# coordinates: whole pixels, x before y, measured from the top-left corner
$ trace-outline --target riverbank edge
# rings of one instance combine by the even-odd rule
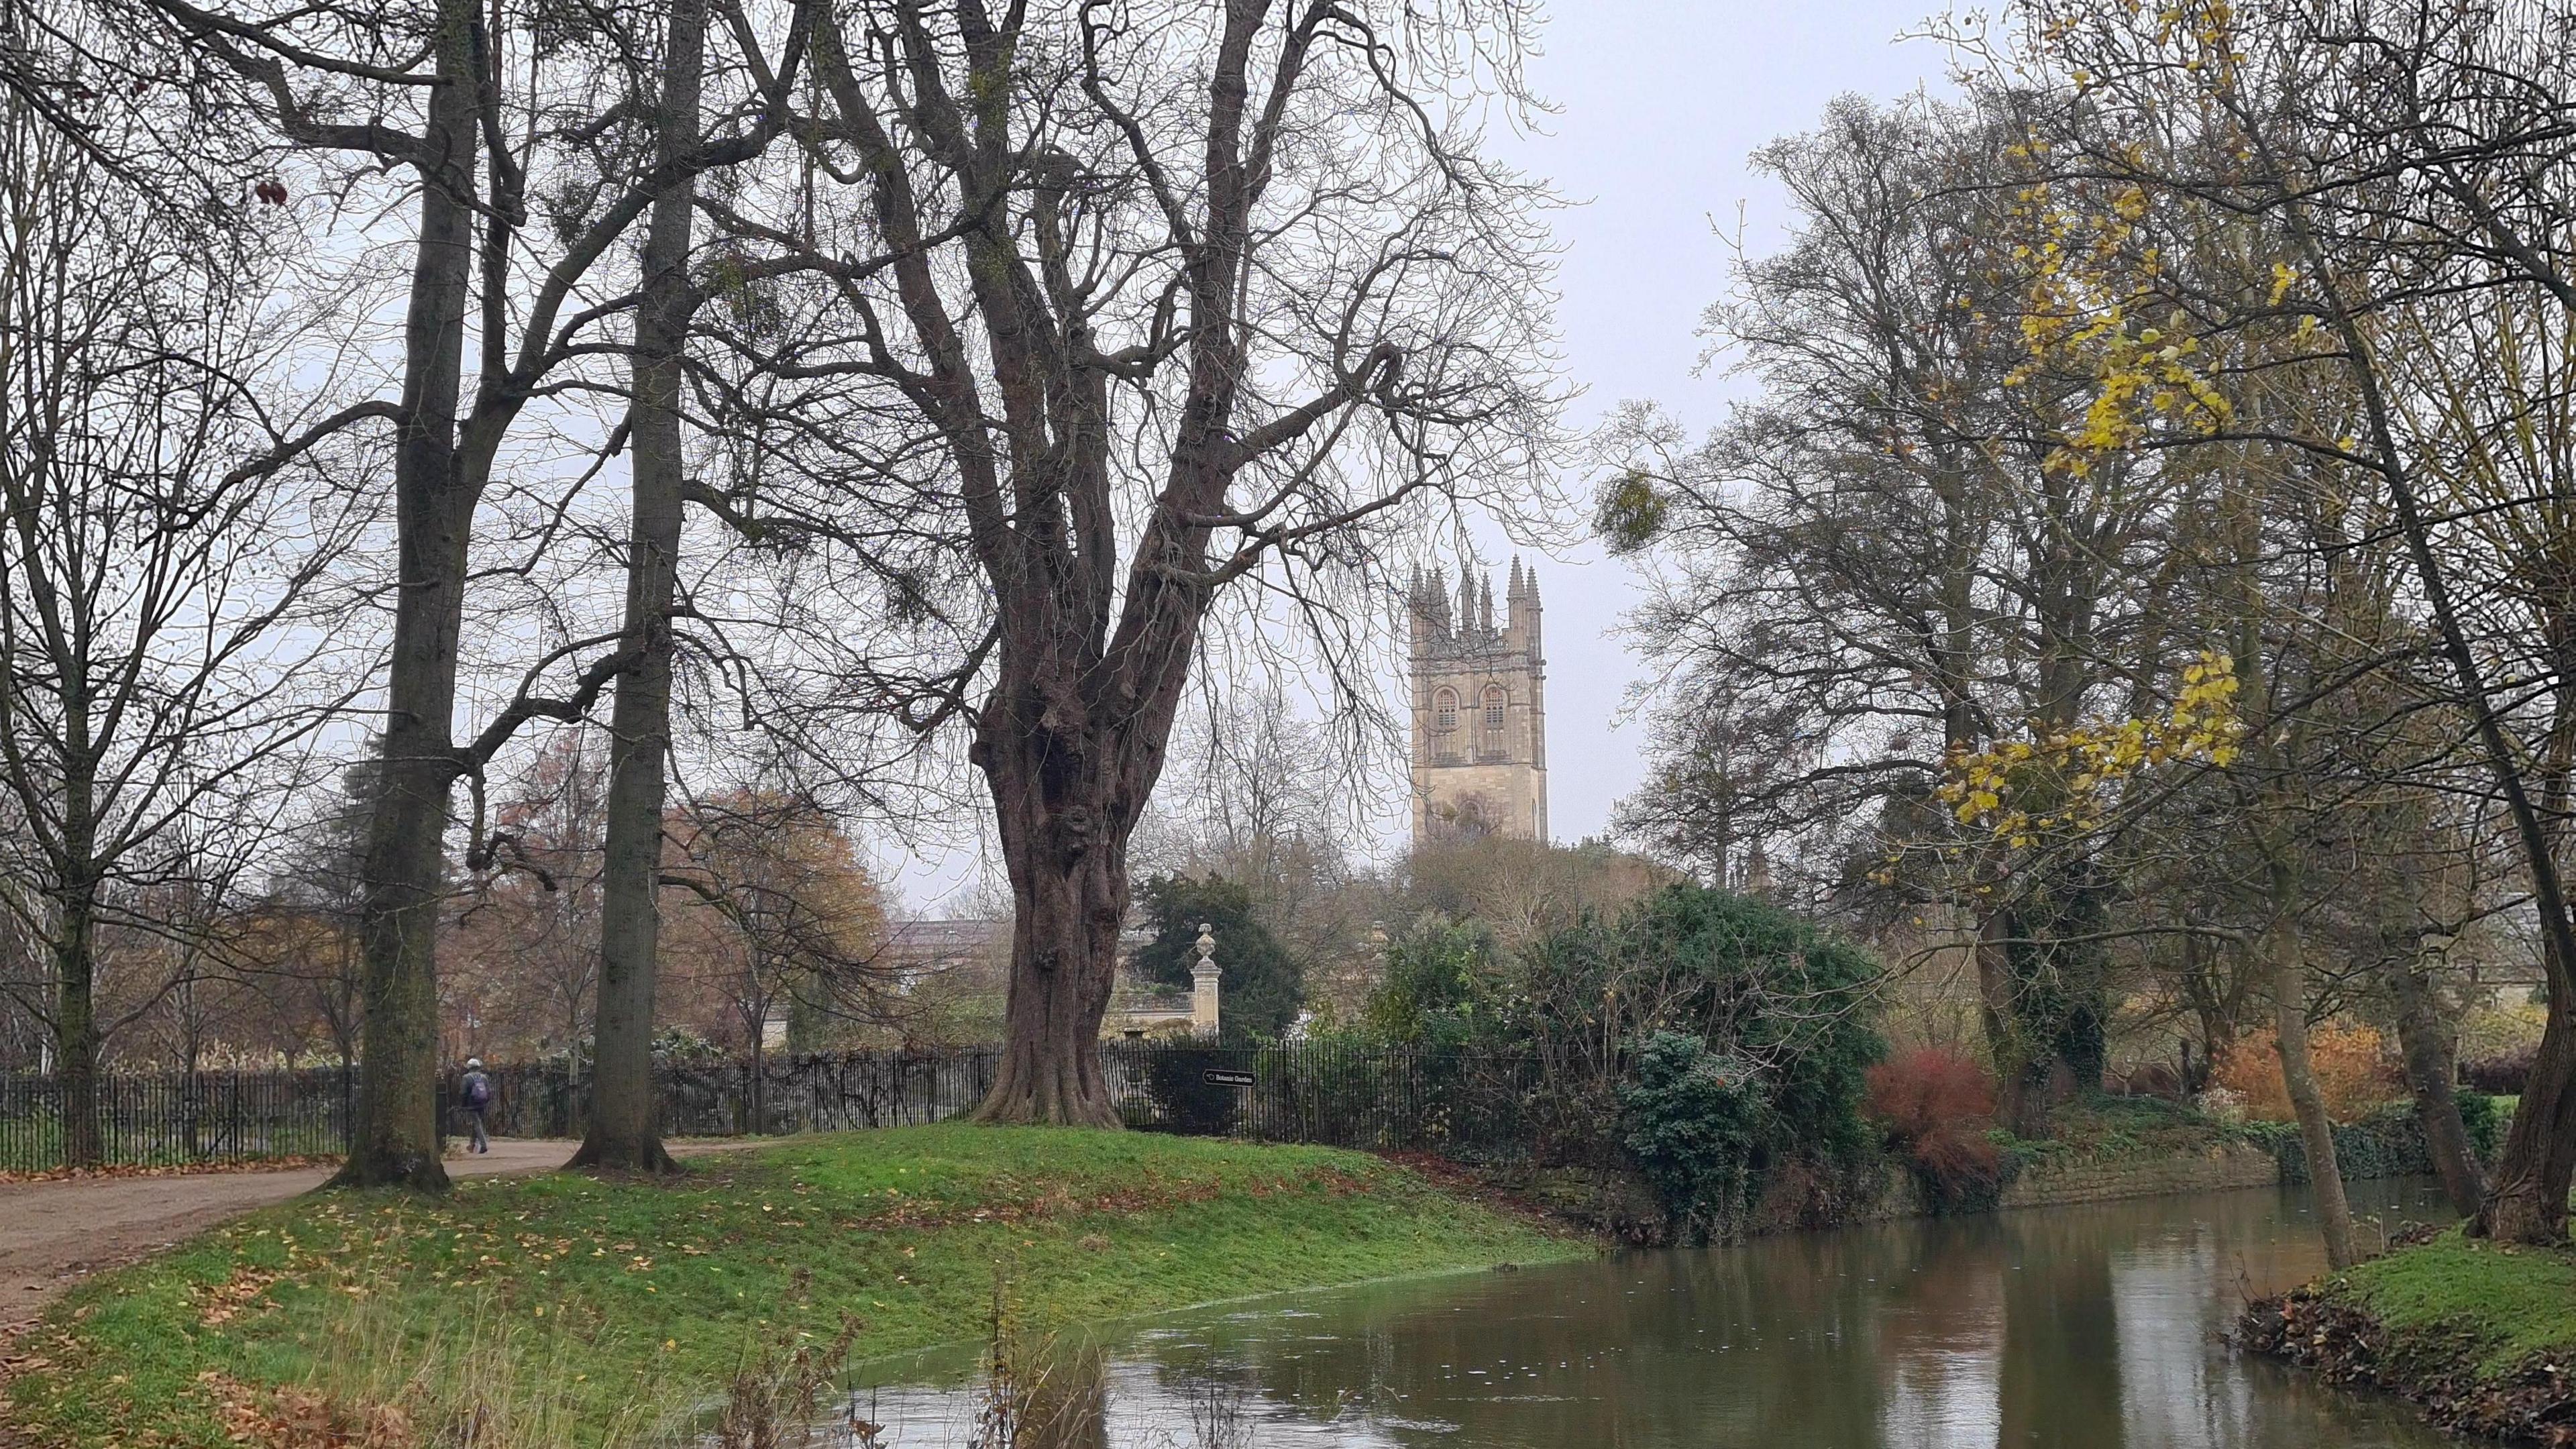
[[[2068,1106],[2056,1115],[2060,1135],[2047,1141],[2008,1141],[2002,1146],[1999,1180],[1963,1198],[1938,1196],[1895,1154],[1876,1154],[1838,1168],[1796,1163],[1773,1169],[1757,1199],[1730,1226],[1727,1236],[1748,1238],[1922,1218],[2081,1205],[2162,1196],[2302,1185],[2308,1179],[2295,1131],[2276,1124],[2222,1124],[2169,1104],[2116,1099]],[[1538,1169],[1524,1164],[1460,1165],[1420,1153],[1393,1156],[1502,1206],[1517,1201],[1576,1230],[1629,1246],[1678,1246],[1670,1215],[1641,1177],[1614,1167]],[[2347,1181],[2427,1175],[2432,1169],[2411,1112],[2394,1108],[2336,1129]],[[2488,1124],[2500,1136],[2500,1116]]]
[[[2149,1152],[2070,1163],[2048,1163],[2023,1168],[1983,1202],[1965,1205],[1936,1204],[1902,1163],[1884,1162],[1860,1176],[1839,1181],[1813,1172],[1792,1173],[1771,1185],[1737,1229],[1746,1238],[1942,1216],[1959,1216],[2284,1185],[2278,1161],[2262,1148],[2242,1143],[2215,1143],[2185,1153]],[[1665,1210],[1641,1178],[1615,1171],[1480,1169],[1407,1154],[1398,1160],[1450,1186],[1452,1191],[1502,1206],[1513,1204],[1610,1243],[1628,1246],[1672,1246]]]
[[[662,1188],[562,1173],[466,1188],[437,1205],[382,1195],[326,1195],[259,1211],[75,1290],[22,1347],[16,1382],[0,1385],[0,1446],[220,1445],[276,1416],[363,1427],[384,1400],[335,1386],[380,1377],[350,1370],[294,1369],[288,1331],[357,1342],[311,1295],[362,1286],[381,1332],[410,1311],[465,1313],[448,1338],[464,1345],[505,1333],[524,1363],[560,1380],[581,1369],[601,1393],[547,1392],[545,1414],[574,1434],[494,1439],[509,1448],[646,1441],[601,1417],[628,1411],[615,1394],[662,1395],[682,1417],[749,1364],[829,1342],[845,1308],[887,1337],[853,1344],[873,1360],[989,1336],[1008,1274],[1009,1316],[1030,1333],[1249,1297],[1588,1257],[1597,1241],[1364,1154],[1136,1134],[954,1127],[903,1129],[778,1144],[716,1165],[726,1220],[668,1233],[680,1246],[577,1285],[560,1275],[590,1260],[553,1240],[587,1222],[565,1205],[616,1221],[597,1196],[647,1205]],[[514,1261],[458,1304],[422,1296],[361,1264],[297,1288],[269,1248],[291,1227],[301,1241],[300,1265],[323,1263],[335,1241],[421,1234],[385,1215],[430,1213],[478,1238],[464,1264],[488,1252]],[[760,1324],[701,1323],[668,1272],[683,1266],[755,1285]],[[800,1261],[759,1200],[774,1200],[817,1226]],[[429,1354],[398,1333],[404,1379],[428,1380]],[[431,1442],[445,1403],[406,1408],[418,1442]],[[926,1184],[916,1149],[972,1169]],[[837,1170],[837,1201],[786,1196]],[[660,1210],[673,1224],[706,1216],[704,1195]],[[547,1253],[520,1264],[481,1224]],[[666,1231],[641,1219],[620,1224],[630,1249]],[[909,1170],[902,1197],[880,1200],[892,1174]]]
[[[2436,1428],[2518,1446],[2576,1447],[2576,1252],[2486,1244],[2454,1229],[2401,1245],[2380,1258],[2248,1306],[2239,1323],[2237,1341],[2247,1350],[2313,1371],[2331,1386],[2390,1394],[2411,1401]]]

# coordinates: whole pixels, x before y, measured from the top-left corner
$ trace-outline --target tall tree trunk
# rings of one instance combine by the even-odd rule
[[[2549,971],[2550,1002],[2544,1032],[2525,1088],[2517,1105],[2476,1230],[2503,1242],[2558,1245],[2567,1239],[2570,1178],[2576,1176],[2576,1025],[2576,1001],[2568,997],[2569,972],[2560,964]]]
[[[2096,869],[2090,859],[2078,859],[2065,866],[2067,879],[2061,891],[2052,891],[2051,956],[2065,997],[2050,1043],[2055,1069],[2062,1069],[2078,1096],[2101,1092],[2108,1063],[2108,948],[2099,937],[2109,924]]]
[[[2496,788],[2506,804],[2531,882],[2551,994],[2548,1020],[2529,1091],[2519,1107],[2486,1202],[2470,1231],[2505,1240],[2555,1246],[2565,1239],[2570,1168],[2575,1160],[2576,1065],[2576,926],[2558,856],[2568,778],[2568,742],[2576,733],[2569,709],[2576,696],[2569,664],[2576,651],[2576,616],[2562,609],[2548,622],[2556,684],[2547,785],[2559,810],[2537,807],[2526,784],[2521,750],[2508,736],[2476,648],[2467,634],[2396,430],[2371,343],[2335,285],[2330,261],[2302,207],[2285,185],[2275,194],[2320,287],[2318,299],[2350,363],[2377,459],[2423,598]],[[2264,166],[2282,176],[2278,161],[2251,131]]]
[[[459,770],[452,735],[458,648],[474,499],[458,472],[458,418],[465,319],[473,260],[476,68],[473,0],[441,0],[434,40],[442,82],[431,91],[423,151],[446,160],[422,168],[420,235],[406,316],[403,409],[395,457],[399,579],[386,715],[368,833],[362,927],[365,1002],[358,1121],[339,1184],[445,1190],[438,1106],[436,935],[450,794]]]
[[[1004,1051],[993,1090],[975,1115],[979,1122],[1121,1126],[1098,1053],[1100,1025],[1114,985],[1120,929],[1128,902],[1127,831],[1132,822],[1095,775],[1056,754],[1064,742],[1046,731],[1002,725],[996,710],[975,746],[996,803],[1002,851],[1013,889],[1015,914]]]
[[[2012,957],[2016,925],[2010,911],[1988,908],[1980,918],[1976,954],[1979,978],[1981,1022],[1987,1037],[1997,1081],[1996,1123],[2023,1140],[2042,1140],[2048,1136],[2050,1057],[2035,1049],[2016,1009],[2016,970]]]
[[[697,302],[689,273],[695,186],[693,172],[655,197],[643,252],[643,298],[638,308],[630,420],[632,508],[625,615],[619,648],[633,660],[616,679],[603,870],[602,945],[589,1123],[574,1165],[658,1172],[679,1170],[658,1137],[651,1053],[658,971],[659,893],[674,641],[672,609],[683,526],[684,453],[680,408],[686,334]],[[658,122],[660,159],[670,163],[695,139],[703,65],[706,0],[674,0]]]
[[[66,1167],[88,1168],[103,1160],[98,1098],[99,1060],[103,1043],[96,1002],[96,930],[101,888],[98,848],[98,764],[91,710],[93,701],[87,667],[64,669],[62,808],[55,856],[53,954],[56,989],[56,1046],[62,1101],[62,1154]],[[85,638],[74,648],[82,656],[88,651]]]
[[[53,950],[56,979],[55,1047],[62,1102],[62,1160],[67,1168],[97,1167],[104,1160],[98,1097],[98,1072],[101,1041],[95,998],[95,887],[75,887],[61,902]]]
[[[2303,935],[2295,915],[2298,904],[2296,882],[2285,869],[2273,868],[2272,902],[2276,917],[2264,943],[2272,969],[2278,1049],[2287,1092],[2295,1111],[2307,1160],[2329,1267],[2339,1270],[2354,1262],[2351,1217],[2325,1101],[2313,1072],[2307,1031]]]
[[[2404,1069],[2432,1162],[2452,1206],[2465,1219],[2474,1219],[2482,1207],[2486,1188],[2483,1169],[2466,1132],[2454,1092],[2451,1054],[2446,1048],[2432,1000],[2430,985],[2418,961],[2400,960],[2389,969],[2389,981]]]
[[[2511,1242],[2556,1246],[2566,1241],[2571,1173],[2576,1173],[2576,964],[2561,933],[2544,932],[2542,951],[2548,1006],[2543,1035],[2490,1184],[2490,1196],[2473,1223],[2473,1231]],[[2545,629],[2554,676],[2551,726],[2545,740],[2539,784],[2540,833],[2546,844],[2534,856],[2554,874],[2563,849],[2572,793],[2576,793],[2576,610],[2558,609],[2548,615]]]

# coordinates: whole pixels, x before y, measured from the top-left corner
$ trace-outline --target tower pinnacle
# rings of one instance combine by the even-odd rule
[[[1445,569],[1416,584],[1412,607],[1415,621],[1412,658],[1414,827],[1416,840],[1486,835],[1547,840],[1544,660],[1539,644],[1536,572],[1515,556],[1506,571],[1505,604],[1499,629],[1492,575],[1461,567],[1453,618]]]

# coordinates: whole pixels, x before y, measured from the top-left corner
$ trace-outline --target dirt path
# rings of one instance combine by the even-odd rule
[[[163,1177],[113,1177],[0,1185],[0,1342],[38,1314],[45,1303],[91,1273],[141,1258],[248,1210],[284,1200],[322,1185],[334,1168],[304,1167],[277,1171],[231,1171]],[[537,1172],[562,1167],[577,1144],[565,1139],[495,1139],[490,1154],[450,1157],[446,1164],[452,1177]],[[683,1143],[671,1148],[679,1156],[725,1148],[722,1143]]]

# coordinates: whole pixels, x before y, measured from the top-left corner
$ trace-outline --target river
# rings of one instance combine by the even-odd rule
[[[1072,1442],[1122,1449],[1297,1446],[1511,1446],[1515,1449],[1986,1449],[2024,1445],[2092,1449],[2424,1449],[2453,1442],[2421,1426],[2406,1406],[2332,1391],[2292,1371],[2238,1354],[2221,1339],[2247,1295],[2281,1290],[2323,1270],[2305,1190],[2259,1189],[1866,1226],[1711,1249],[1621,1253],[1598,1261],[1392,1282],[1161,1316],[1101,1330],[1097,1373],[1106,1398]],[[865,1365],[851,1405],[893,1447],[951,1449],[975,1442],[973,1357],[951,1353]],[[2449,1217],[2429,1181],[2356,1183],[2353,1208],[2388,1223]]]

